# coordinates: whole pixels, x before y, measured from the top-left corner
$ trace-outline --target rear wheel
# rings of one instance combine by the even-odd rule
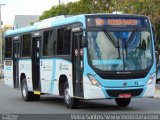
[[[40,99],[40,95],[34,95],[34,93],[30,91],[28,91],[27,83],[25,77],[22,81],[21,86],[21,91],[22,97],[24,101],[36,101]]]
[[[71,109],[76,108],[79,106],[79,99],[76,98],[72,98],[70,94],[70,91],[69,87],[68,82],[65,82],[64,89],[64,102],[67,108]]]
[[[122,107],[126,107],[130,104],[131,98],[116,98],[115,100],[118,106]]]

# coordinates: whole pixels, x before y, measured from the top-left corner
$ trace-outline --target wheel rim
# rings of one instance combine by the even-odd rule
[[[65,95],[64,93],[65,100],[67,103],[68,105],[70,102],[70,97],[71,99],[70,94],[69,88],[68,87],[66,90],[65,88]]]
[[[22,93],[25,98],[26,96],[26,84],[23,84],[23,86]]]

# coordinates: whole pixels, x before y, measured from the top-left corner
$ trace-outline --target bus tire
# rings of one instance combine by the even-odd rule
[[[21,91],[22,97],[24,101],[29,101],[33,100],[34,96],[33,97],[33,92],[29,92],[28,89],[26,80],[25,77],[22,81],[21,86]]]
[[[67,108],[72,109],[77,108],[79,105],[79,99],[75,98],[73,98],[70,96],[70,92],[68,83],[66,80],[64,87],[64,92],[63,90],[64,98],[64,104],[65,104]]]
[[[131,98],[115,98],[115,100],[118,106],[121,107],[126,107],[130,104]]]

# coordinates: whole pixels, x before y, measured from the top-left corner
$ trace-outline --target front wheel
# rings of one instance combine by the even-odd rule
[[[115,100],[118,106],[122,107],[126,107],[130,104],[131,98],[116,98]]]
[[[68,82],[65,82],[64,89],[63,93],[64,91],[64,102],[67,108],[71,109],[76,108],[78,107],[79,103],[79,99],[76,98],[72,98],[70,94],[70,90],[69,87]]]

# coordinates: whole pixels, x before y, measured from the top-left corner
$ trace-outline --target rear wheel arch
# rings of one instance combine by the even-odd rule
[[[40,99],[40,95],[37,95],[32,92],[34,91],[28,91],[28,89],[26,77],[22,76],[21,85],[21,91],[22,97],[24,101],[38,101]]]
[[[22,85],[22,79],[23,81],[25,77],[26,80],[26,76],[25,73],[21,73],[20,80],[20,85]]]
[[[61,74],[63,75],[60,75],[59,80],[59,95],[63,95],[64,87],[65,83],[69,81],[68,80],[67,76],[65,74]],[[68,84],[69,84],[70,83],[68,83]]]

